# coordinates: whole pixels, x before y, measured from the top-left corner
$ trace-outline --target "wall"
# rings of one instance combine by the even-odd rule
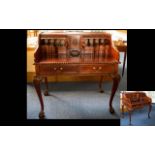
[[[33,64],[34,62],[34,53],[35,49],[33,48],[29,48],[27,52],[27,72],[35,72],[35,68]]]
[[[155,103],[155,91],[146,91],[147,95],[152,98],[152,102]]]

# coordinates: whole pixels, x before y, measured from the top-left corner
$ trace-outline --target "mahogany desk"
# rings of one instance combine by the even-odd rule
[[[109,103],[109,107],[110,113],[115,113],[113,108],[112,103],[114,96],[119,84],[120,79],[120,75],[118,73],[119,56],[119,52],[112,46],[112,42],[111,35],[106,33],[40,33],[38,40],[38,48],[37,48],[34,56],[35,58],[34,62],[36,72],[36,76],[34,78],[34,85],[39,98],[41,109],[39,115],[40,119],[45,117],[44,106],[43,98],[42,97],[40,85],[43,80],[46,86],[46,89],[43,95],[48,96],[48,76],[59,76],[63,75],[72,76],[96,76],[100,78],[99,84],[100,92],[103,92],[102,88],[102,84],[103,80],[107,79],[113,82]]]

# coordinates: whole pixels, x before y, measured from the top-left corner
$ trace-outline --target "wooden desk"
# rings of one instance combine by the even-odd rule
[[[40,119],[45,117],[44,108],[44,104],[40,88],[40,84],[43,80],[45,83],[46,89],[43,95],[48,96],[48,76],[59,76],[63,75],[74,76],[95,76],[100,77],[99,86],[101,92],[103,92],[102,87],[102,83],[105,78],[109,78],[113,83],[111,94],[109,102],[109,107],[110,113],[114,113],[114,108],[113,110],[112,102],[120,80],[120,76],[118,73],[119,56],[119,52],[112,46],[112,42],[111,35],[106,33],[41,33],[38,40],[39,42],[39,46],[36,51],[34,56],[35,60],[34,66],[35,64],[36,75],[34,78],[34,85],[40,101],[41,109],[39,115]]]
[[[116,44],[116,48],[120,51],[118,52],[123,52],[124,54],[123,68],[122,73],[122,77],[124,74],[125,66],[126,62],[127,52],[127,46],[117,46]]]
[[[145,106],[149,106],[148,117],[149,118],[150,118],[150,114],[152,107],[152,99],[149,97],[143,92],[123,92],[122,95],[122,115],[124,118],[124,106],[126,107],[129,113],[129,125],[131,125],[131,112],[134,110],[142,108]]]

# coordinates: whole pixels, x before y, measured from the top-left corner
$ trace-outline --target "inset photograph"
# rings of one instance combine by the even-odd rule
[[[155,91],[122,91],[120,95],[121,114],[121,126],[130,126],[128,125],[137,126],[154,126],[155,124]]]

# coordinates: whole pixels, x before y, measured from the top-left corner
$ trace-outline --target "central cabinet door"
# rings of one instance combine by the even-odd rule
[[[69,56],[70,58],[75,57],[80,58],[81,54],[80,41],[80,35],[70,35],[68,36],[69,44]]]
[[[69,48],[71,49],[75,49],[80,50],[80,35],[70,35],[68,36],[69,38]]]

